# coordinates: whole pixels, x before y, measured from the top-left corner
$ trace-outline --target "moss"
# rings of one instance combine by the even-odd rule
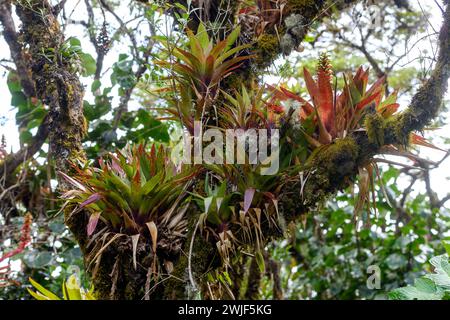
[[[276,57],[280,51],[280,47],[277,35],[271,34],[263,34],[258,40],[255,47],[253,51],[257,56],[255,59],[257,64],[260,68],[263,67],[267,67]]]
[[[289,7],[293,10],[297,11],[305,9],[305,7],[310,7],[314,5],[316,1],[314,0],[289,0],[288,3]]]
[[[245,72],[237,73],[233,73],[225,79],[223,84],[222,86],[222,90],[224,90],[228,93],[234,92],[233,91],[233,89],[237,90],[240,92],[242,89],[242,85],[245,85],[247,87],[257,79],[254,78],[254,74],[251,74],[247,68]],[[223,102],[218,100],[219,104]]]
[[[280,201],[280,209],[286,221],[294,221],[295,217],[315,209],[323,203],[331,194],[337,190],[341,190],[348,186],[354,177],[354,173],[357,172],[358,160],[360,149],[355,139],[351,137],[341,139],[336,139],[332,144],[323,146],[315,149],[302,169],[304,179],[295,181],[285,184]]]
[[[164,299],[174,300],[183,299],[194,299],[197,292],[192,290],[189,280],[188,258],[188,254],[190,251],[190,243],[195,223],[196,225],[199,214],[194,214],[189,221],[189,232],[187,236],[188,241],[186,241],[183,250],[184,254],[181,254],[178,261],[174,262],[175,267],[172,273],[172,277],[168,280],[166,282],[164,286]],[[214,257],[215,249],[211,243],[205,240],[199,231],[198,231],[193,241],[191,261],[191,271],[196,283],[196,285],[201,287],[203,284],[202,278],[209,267]]]
[[[244,299],[249,300],[257,300],[259,297],[259,290],[262,278],[262,274],[259,268],[256,258],[252,258],[250,265],[249,273],[247,279],[246,291],[245,292]]]
[[[311,182],[305,184],[304,189],[306,199],[304,203],[306,206],[313,207],[323,202],[328,194],[333,191],[341,189],[348,185],[353,173],[357,170],[357,160],[359,153],[359,146],[353,138],[349,137],[342,139],[337,139],[331,144],[316,149],[307,162],[306,168],[314,178],[307,180]]]
[[[367,116],[364,121],[369,141],[369,142],[378,146],[383,146],[384,144],[384,138],[385,120],[381,115],[376,113],[377,114],[372,114]]]
[[[410,118],[412,114],[408,111],[405,111],[404,113],[395,117],[386,120],[384,134],[385,138],[385,142],[390,143],[398,144],[400,145],[407,146],[409,142],[410,131],[404,126],[405,118]],[[409,122],[410,120],[406,120]]]

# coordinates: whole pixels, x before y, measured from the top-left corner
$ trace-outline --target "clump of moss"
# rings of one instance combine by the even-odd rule
[[[409,136],[410,131],[408,129],[404,124],[405,122],[405,118],[411,117],[411,112],[410,114],[409,110],[398,116],[389,119],[385,121],[385,139],[389,143],[399,144],[405,146],[409,144]],[[412,120],[407,120],[410,121]]]
[[[235,72],[223,80],[223,83],[221,83],[221,89],[227,92],[231,92],[231,89],[241,90],[243,84],[247,87],[251,85],[254,81],[256,81],[255,75],[251,73],[249,68],[245,68],[242,72]]]
[[[385,141],[384,133],[385,125],[385,119],[379,114],[371,114],[373,115],[368,115],[365,120],[365,126],[367,133],[368,138],[370,143],[374,144],[378,146],[383,146]]]
[[[291,8],[294,10],[300,10],[305,8],[306,7],[312,6],[315,4],[315,0],[289,0],[288,5],[289,3],[290,8]]]
[[[256,62],[259,67],[266,67],[269,62],[273,61],[280,51],[280,47],[278,39],[276,35],[272,34],[264,34],[257,40],[256,47],[253,51],[257,54]]]
[[[355,161],[358,155],[359,147],[353,138],[346,138],[344,139],[337,139],[330,145],[326,146],[318,152],[312,162],[320,171],[327,173],[331,176],[335,175],[338,180],[353,172],[356,164]]]
[[[307,161],[303,169],[304,175],[309,175],[314,178],[310,178],[305,181],[299,181],[286,186],[283,191],[282,200],[280,200],[281,208],[287,221],[291,221],[294,216],[321,205],[328,198],[331,193],[346,187],[352,182],[353,177],[358,165],[358,158],[360,151],[358,144],[351,136],[343,139],[336,139],[332,144],[326,145],[316,148]]]

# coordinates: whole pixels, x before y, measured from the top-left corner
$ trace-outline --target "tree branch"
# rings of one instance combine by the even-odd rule
[[[19,41],[17,32],[16,31],[14,21],[12,17],[11,5],[11,1],[2,1],[0,4],[0,22],[2,23],[4,32],[3,33],[4,38],[10,48],[11,56],[16,66],[16,71],[25,94],[30,98],[36,96],[35,87],[32,79],[30,67],[30,60],[29,56],[26,56]]]
[[[308,181],[303,185],[299,178],[286,181],[280,201],[287,222],[294,220],[300,214],[313,210],[327,197],[348,186],[356,177],[359,168],[381,151],[381,146],[369,139],[366,132],[356,132],[346,138],[337,140],[333,143],[324,147],[315,154],[302,169],[310,174]],[[413,98],[409,108],[399,115],[384,123],[384,137],[385,145],[408,145],[410,132],[421,130],[437,115],[442,104],[447,87],[450,74],[450,36],[449,32],[450,24],[450,9],[447,5],[443,25],[440,32],[440,54],[434,70],[430,78],[419,90]]]
[[[46,140],[49,132],[48,129],[49,118],[50,117],[46,116],[41,124],[38,128],[38,130],[36,134],[28,145],[20,150],[13,154],[8,155],[4,161],[0,165],[0,179],[4,179],[4,181],[10,181],[12,176],[14,173],[16,168],[29,159],[37,152],[39,151]]]

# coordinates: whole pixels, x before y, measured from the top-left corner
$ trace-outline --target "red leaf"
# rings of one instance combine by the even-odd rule
[[[381,89],[375,93],[374,94],[367,97],[360,101],[356,106],[356,110],[360,110],[366,107],[372,103],[373,102],[377,100],[379,101],[382,94],[382,90]],[[376,101],[375,103],[377,104]]]
[[[367,92],[367,94],[371,94],[376,91],[377,91],[382,88],[386,80],[386,76],[382,76],[384,77],[379,78],[371,87]]]
[[[412,133],[411,136],[411,143],[414,144],[424,146],[430,148],[431,148],[445,152],[448,152],[436,146],[431,143],[426,139],[425,138],[414,133]]]
[[[318,88],[319,92],[318,101],[318,111],[321,118],[325,127],[326,127],[329,132],[332,132],[334,128],[333,92],[331,84],[330,74],[323,70],[319,70],[318,75]]]
[[[83,184],[76,180],[72,178],[66,174],[60,171],[58,173],[70,184],[75,187],[85,192],[86,192],[86,188]]]
[[[395,103],[393,104],[392,104],[382,107],[380,111],[378,111],[382,113],[383,117],[387,118],[393,115],[399,109],[400,105],[401,104]]]
[[[305,67],[304,69],[304,77],[307,89],[314,103],[318,98],[319,93],[317,85],[313,78],[309,72]]]
[[[273,95],[273,97],[269,100],[272,101],[278,99],[278,100],[283,101],[291,99],[300,102],[302,105],[303,110],[301,110],[301,118],[304,119],[308,116],[314,112],[314,108],[308,101],[304,99],[300,96],[285,88],[281,87],[278,89],[270,85],[267,85],[268,89],[270,90]]]
[[[361,65],[353,79],[353,81],[356,87],[362,96],[363,96],[368,82],[369,80],[369,68],[366,70],[365,71]]]

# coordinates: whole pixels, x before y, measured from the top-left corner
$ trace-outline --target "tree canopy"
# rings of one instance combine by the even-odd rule
[[[5,99],[0,124],[2,137],[0,152],[0,299],[361,299],[448,299],[449,210],[446,205],[450,197],[445,188],[448,160],[447,92],[450,73],[450,7],[448,1],[418,1],[196,0],[115,1],[109,0],[60,1],[40,0],[0,0],[1,41],[9,48],[0,58]]]

